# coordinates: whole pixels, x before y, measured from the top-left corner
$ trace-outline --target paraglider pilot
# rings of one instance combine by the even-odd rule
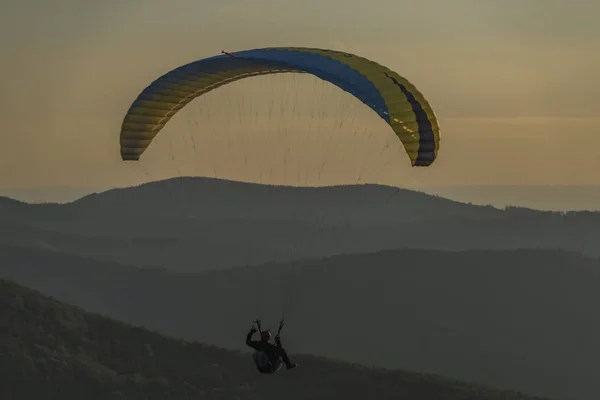
[[[283,326],[283,319],[281,322],[275,340],[275,344],[271,343],[271,332],[268,330],[261,330],[260,325],[260,320],[255,320],[257,327],[253,325],[246,338],[246,344],[254,349],[253,359],[258,369],[261,373],[269,374],[278,371],[281,365],[282,360],[288,369],[296,368],[296,364],[292,363],[282,345],[280,337],[280,333]],[[252,337],[258,330],[260,333],[260,341],[253,341]]]

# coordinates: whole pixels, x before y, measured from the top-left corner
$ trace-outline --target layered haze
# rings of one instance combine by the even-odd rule
[[[176,178],[130,188],[114,190],[89,196],[69,204],[25,204],[0,198],[0,243],[51,250],[148,267],[158,267],[180,271],[198,271],[251,265],[272,261],[285,261],[316,257],[408,248],[453,250],[538,248],[569,250],[600,257],[597,237],[600,230],[600,213],[586,212],[558,213],[516,208],[501,209],[465,204],[404,189],[375,185],[354,185],[318,188],[282,187],[204,178]]]
[[[584,212],[558,213],[517,208],[501,209],[471,205],[398,188],[371,185],[306,188],[279,187],[201,178],[179,178],[89,196],[70,204],[31,205],[0,198],[0,275],[84,308],[172,335],[236,349],[243,349],[248,320],[258,316],[272,325],[285,311],[288,322],[285,337],[291,351],[312,353],[372,365],[419,370],[544,396],[582,400],[598,399],[600,392],[593,366],[599,345],[599,321],[593,307],[599,300],[597,233],[600,229],[600,213]]]

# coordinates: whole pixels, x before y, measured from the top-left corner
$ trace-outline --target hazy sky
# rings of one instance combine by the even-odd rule
[[[600,185],[600,73],[600,2],[593,0],[419,0],[305,0],[298,2],[279,0],[175,0],[163,1],[19,0],[0,4],[0,113],[3,123],[0,132],[0,192],[26,188],[109,188],[180,175],[199,175],[269,183],[318,184],[375,182],[421,188],[463,185]],[[302,46],[338,49],[356,53],[386,65],[414,83],[432,104],[440,120],[442,141],[438,160],[429,168],[410,168],[409,159],[388,126],[366,107],[341,90],[307,76],[262,77],[229,85],[194,101],[170,122],[138,164],[122,163],[119,153],[119,131],[123,116],[138,93],[157,76],[184,63],[219,53],[267,46]]]

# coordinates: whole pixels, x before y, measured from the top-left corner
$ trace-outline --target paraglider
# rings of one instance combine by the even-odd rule
[[[372,110],[390,126],[403,145],[412,166],[428,167],[436,160],[439,148],[440,132],[438,121],[429,103],[413,84],[395,72],[371,60],[344,52],[311,48],[280,47],[248,50],[231,53],[223,51],[221,55],[198,60],[176,68],[156,79],[140,93],[130,107],[123,120],[120,135],[120,150],[122,161],[138,161],[157,135],[175,114],[193,100],[219,87],[241,79],[263,75],[285,73],[307,73],[328,82],[351,94]],[[253,359],[260,373],[271,374],[277,372],[284,363],[288,369],[295,368],[281,342],[280,334],[283,326],[282,321],[272,344],[270,331],[262,329],[257,319],[246,337],[246,344],[254,350]],[[260,341],[251,340],[257,330],[260,334]]]
[[[271,334],[270,330],[261,330],[260,320],[256,320],[252,326],[246,337],[246,344],[255,350],[253,354],[253,359],[259,372],[266,374],[271,374],[277,372],[281,367],[282,360],[288,370],[296,367],[297,365],[291,362],[287,353],[283,346],[280,338],[280,334],[284,324],[283,319],[280,323],[275,339],[275,344],[271,343]],[[260,341],[253,341],[252,336],[259,330],[260,337]]]
[[[126,161],[138,160],[159,132],[178,111],[195,98],[219,87],[244,78],[261,75],[281,73],[308,73],[333,84],[356,97],[388,123],[402,143],[411,161],[412,166],[429,166],[436,160],[440,139],[438,121],[431,107],[424,97],[410,82],[393,71],[368,59],[344,52],[309,48],[280,47],[256,49],[231,53],[224,52],[220,55],[198,60],[174,69],[157,79],[141,92],[130,107],[123,121],[120,136],[121,158]]]

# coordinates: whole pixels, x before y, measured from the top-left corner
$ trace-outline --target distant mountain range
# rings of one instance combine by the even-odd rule
[[[462,202],[483,205],[491,205],[495,207],[502,208],[509,206],[558,211],[574,211],[581,210],[600,211],[600,184],[595,186],[561,185],[457,185],[435,186],[407,187],[407,189],[423,192]],[[43,187],[41,188],[8,189],[0,190],[0,196],[5,196],[31,203],[50,202],[66,203],[74,201],[94,192],[104,192],[110,188],[92,187]]]
[[[544,210],[581,210],[600,211],[600,184],[594,186],[562,185],[488,185],[429,187],[421,189],[427,193],[431,193],[457,201],[488,205],[503,208],[509,206],[516,206]]]
[[[556,250],[472,251],[465,252],[401,250],[349,255],[200,273],[182,273],[156,269],[130,267],[47,251],[0,246],[0,275],[91,311],[189,340],[196,340],[233,349],[245,349],[244,337],[252,319],[259,317],[274,328],[284,310],[288,320],[282,338],[292,354],[309,353],[372,365],[428,372],[554,398],[584,400],[600,399],[597,358],[600,353],[600,260],[575,253]]]
[[[391,249],[411,248],[449,250],[539,248],[557,248],[579,252],[592,256],[600,256],[600,248],[597,244],[600,231],[600,213],[586,212],[556,213],[517,208],[502,210],[487,206],[475,206],[403,189],[374,185],[303,188],[270,186],[202,178],[178,178],[88,196],[69,204],[27,204],[0,197],[0,243],[36,248],[141,266],[154,266],[180,271],[202,271],[257,264],[274,261],[280,262],[342,254],[354,254]]]
[[[402,371],[377,370],[305,356],[295,358],[302,366],[292,371],[280,371],[276,376],[264,377],[256,372],[248,356],[199,344],[167,338],[153,332],[88,313],[8,281],[0,279],[0,379],[0,398],[13,400],[36,399],[86,400],[127,399],[181,399],[264,400],[285,398],[291,400],[371,399],[454,400],[536,400],[517,393],[497,390],[434,376]]]

